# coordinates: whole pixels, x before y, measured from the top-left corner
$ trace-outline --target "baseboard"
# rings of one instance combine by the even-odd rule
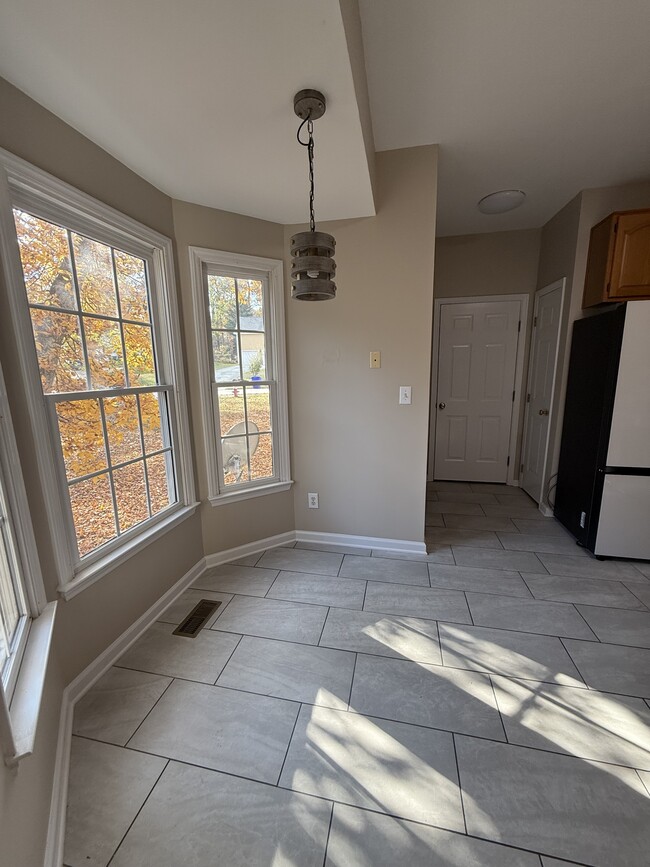
[[[226,563],[253,554],[259,553],[270,548],[278,547],[297,540],[297,535],[295,531],[289,531],[284,533],[279,534],[219,552],[206,555],[205,558],[206,567],[211,567]]]
[[[175,600],[183,591],[199,577],[206,567],[205,560],[201,559],[186,573],[137,620],[75,678],[63,691],[50,812],[45,852],[44,867],[62,867],[70,751],[74,705],[114,663]]]
[[[539,503],[539,511],[546,517],[554,517],[554,512],[551,507],[544,503]]]
[[[332,544],[340,546],[359,547],[394,552],[426,554],[426,546],[424,542],[419,542],[378,537],[296,530],[295,535],[296,540],[315,543]]]

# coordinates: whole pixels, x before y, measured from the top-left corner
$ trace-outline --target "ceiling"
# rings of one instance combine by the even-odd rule
[[[359,82],[350,59],[350,34],[340,10],[353,8],[355,0],[112,0],[108,3],[73,0],[1,0],[0,74],[165,192],[176,198],[283,223],[303,222],[307,215],[306,151],[295,142],[297,123],[292,107],[292,94],[304,87],[319,87],[328,97],[328,112],[316,125],[316,219],[347,218],[375,213],[358,101]],[[380,150],[435,143],[440,145],[438,233],[448,235],[539,227],[581,189],[650,179],[650,2],[638,0],[359,0],[375,146]],[[528,194],[524,206],[508,214],[486,217],[475,208],[480,197],[501,188],[521,188]]]

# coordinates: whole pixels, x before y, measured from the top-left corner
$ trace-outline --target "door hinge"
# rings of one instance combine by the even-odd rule
[[[515,398],[515,392],[513,389],[512,396],[512,402],[514,402]]]
[[[523,472],[524,468],[524,463],[521,463],[520,468],[520,473]]]
[[[537,316],[534,317],[533,326],[536,327],[537,325]]]
[[[509,467],[510,461],[510,456],[508,456],[507,459],[507,467]]]
[[[529,403],[530,401],[530,397],[531,397],[530,393],[527,394],[526,402]]]
[[[518,323],[518,334],[521,330],[521,319]]]

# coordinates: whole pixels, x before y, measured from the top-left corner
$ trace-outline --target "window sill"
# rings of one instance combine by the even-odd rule
[[[17,765],[20,760],[30,755],[33,750],[54,626],[57,601],[47,604],[40,615],[32,621],[9,712],[13,749],[10,754],[5,755],[5,764],[10,767]]]
[[[179,524],[194,513],[199,504],[195,503],[177,510],[161,521],[101,559],[77,573],[72,580],[58,587],[58,594],[67,601],[114,569],[120,564]]]
[[[279,482],[257,487],[240,490],[229,493],[209,497],[209,501],[212,506],[221,506],[247,499],[272,494],[280,493],[289,490],[294,483],[292,479],[288,481]]]

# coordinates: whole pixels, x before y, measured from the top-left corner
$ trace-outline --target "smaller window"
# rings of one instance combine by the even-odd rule
[[[286,489],[290,485],[289,470],[282,262],[191,248],[198,347],[201,354],[202,411],[211,502],[216,503]]]

